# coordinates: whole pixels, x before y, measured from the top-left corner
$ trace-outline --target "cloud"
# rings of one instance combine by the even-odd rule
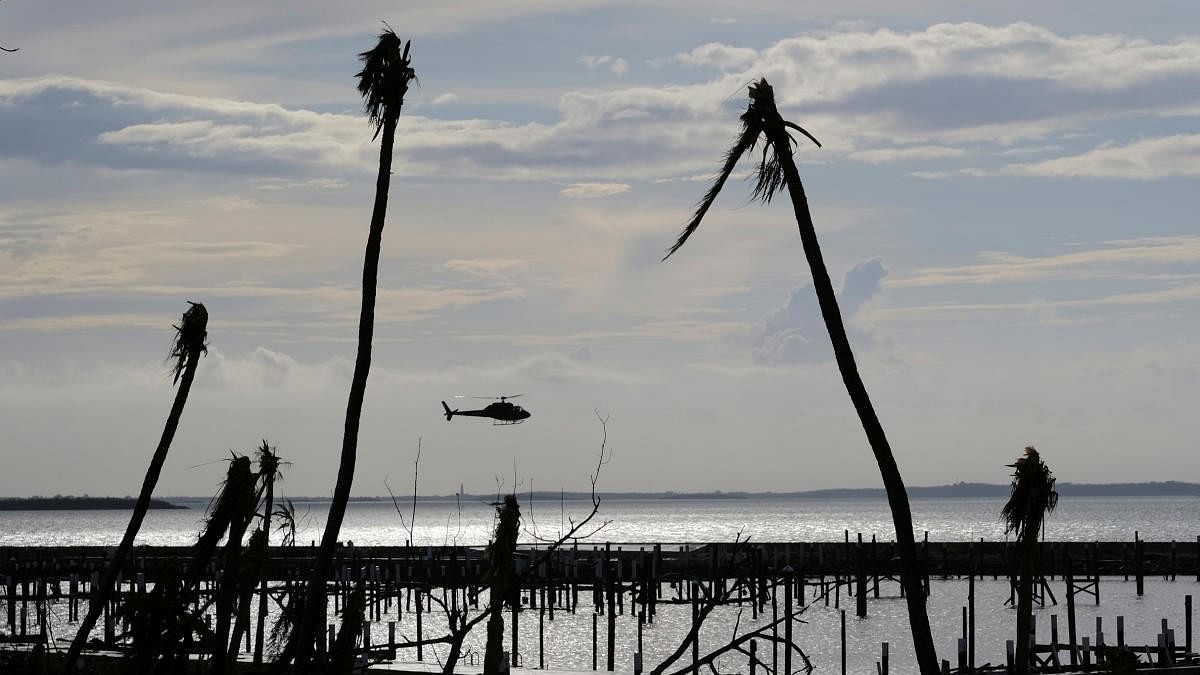
[[[449,260],[442,264],[445,268],[465,275],[488,278],[505,278],[527,273],[532,269],[532,261],[521,259],[510,259],[484,258],[482,259],[459,259]]]
[[[616,195],[626,192],[632,187],[628,184],[622,183],[575,183],[561,190],[560,194],[570,198],[581,199],[593,199]]]
[[[880,164],[907,161],[918,161],[962,157],[968,153],[960,147],[928,146],[915,146],[856,151],[850,153],[849,158],[858,161],[874,164]]]
[[[873,163],[956,160],[1037,139],[1041,147],[1057,145],[1063,135],[1114,117],[1181,115],[1200,110],[1200,38],[1158,42],[1122,35],[1063,35],[1025,23],[996,27],[961,22],[912,31],[842,30],[797,35],[756,50],[713,42],[676,55],[675,59],[719,69],[713,78],[699,83],[612,87],[601,90],[561,90],[555,118],[524,123],[486,119],[453,119],[405,114],[400,120],[393,169],[397,175],[495,180],[527,179],[587,183],[693,175],[709,167],[735,127],[742,87],[750,79],[764,74],[775,87],[781,110],[802,120],[826,145],[815,161],[855,160]],[[284,185],[313,180],[343,181],[374,171],[378,153],[361,115],[324,113],[267,103],[185,95],[91,80],[52,76],[0,82],[0,154],[51,165],[69,162],[119,169],[184,170],[252,174]],[[1012,167],[1011,171],[1044,175],[1112,175],[1147,177],[1194,174],[1195,137],[1182,136]],[[629,62],[612,54],[585,54],[578,59],[586,68],[624,74]]]
[[[346,181],[337,179],[322,179],[318,178],[301,181],[290,181],[278,179],[266,178],[254,181],[254,187],[259,190],[268,191],[276,191],[296,189],[309,190],[338,190],[345,189],[349,185]]]
[[[770,312],[755,330],[752,357],[755,364],[766,366],[800,365],[828,360],[833,355],[815,292],[810,283],[793,288],[785,305]],[[870,334],[849,326],[865,304],[881,293],[881,282],[888,273],[878,256],[857,264],[846,273],[837,295],[843,321],[847,324],[852,344],[861,348],[872,343]]]
[[[603,66],[607,66],[611,72],[619,78],[628,70],[628,62],[623,58],[610,55],[597,55],[585,54],[579,58],[578,62],[582,64],[589,70],[594,70]]]
[[[970,265],[919,269],[913,275],[889,281],[888,286],[896,288],[967,284],[1024,283],[1050,280],[1147,279],[1200,274],[1200,235],[1182,235],[1170,237],[1156,237],[1104,242],[1100,247],[1043,256],[1022,256],[1004,252],[986,251],[980,254],[980,262]]]
[[[1164,137],[1146,139],[1123,145],[1104,146],[1085,153],[1033,163],[1008,165],[1002,173],[1036,176],[1124,178],[1145,180],[1177,176],[1190,177],[1200,176],[1200,134],[1183,134]]]
[[[456,94],[448,92],[435,97],[431,102],[432,105],[442,105],[454,102],[458,100],[458,96]]]
[[[752,63],[759,53],[754,49],[742,47],[734,47],[715,42],[710,42],[695,48],[688,52],[677,54],[674,60],[688,65],[699,66],[711,66],[723,70],[733,70],[746,67]]]

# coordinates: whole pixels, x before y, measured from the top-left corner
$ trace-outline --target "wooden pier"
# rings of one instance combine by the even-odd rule
[[[784,611],[818,602],[840,609],[844,600],[858,616],[868,616],[870,598],[880,598],[880,583],[894,582],[899,573],[894,544],[846,534],[841,542],[661,544],[628,543],[563,547],[548,555],[534,545],[521,547],[516,562],[522,585],[518,611],[533,611],[553,621],[556,612],[592,614],[593,669],[614,670],[614,622],[617,615],[637,616],[640,646],[641,625],[652,625],[661,605],[691,605],[716,597],[749,610],[756,620],[761,613],[778,616],[780,596],[784,597]],[[1042,542],[1038,602],[1066,603],[1068,626],[1058,626],[1058,617],[1035,640],[1034,656],[1041,672],[1071,672],[1093,664],[1105,644],[1131,647],[1146,662],[1165,666],[1194,663],[1190,594],[1186,599],[1185,627],[1163,625],[1156,645],[1125,645],[1123,619],[1108,632],[1099,623],[1091,636],[1074,621],[1076,602],[1100,603],[1105,578],[1133,579],[1141,596],[1146,578],[1194,577],[1200,582],[1200,540],[1184,542]],[[353,585],[367,587],[367,621],[381,622],[385,616],[416,618],[416,657],[422,660],[422,616],[432,611],[476,611],[485,592],[486,548],[469,546],[341,546],[327,594],[334,612],[344,603]],[[104,547],[0,547],[0,634],[0,642],[48,643],[48,607],[65,605],[68,623],[79,620],[111,549]],[[927,592],[930,579],[967,579],[970,589],[957,654],[944,665],[952,672],[988,672],[974,661],[974,584],[979,578],[1012,579],[1018,571],[1015,544],[1007,542],[930,542],[927,535],[917,548]],[[165,575],[182,573],[191,555],[191,547],[140,546],[125,565],[113,601],[105,608],[101,643],[119,649],[123,632],[117,609],[131,596],[142,593]],[[265,573],[273,596],[280,598],[300,592],[317,553],[311,546],[271,547]],[[197,605],[221,583],[221,571],[210,564],[195,600]],[[364,646],[394,659],[398,647],[393,620],[387,641],[371,646],[367,630]],[[885,644],[878,672],[887,673],[888,661]],[[531,665],[518,653],[513,653],[514,664]]]

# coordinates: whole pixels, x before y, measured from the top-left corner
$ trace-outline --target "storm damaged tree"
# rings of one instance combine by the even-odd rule
[[[498,668],[503,644],[503,608],[512,606],[527,574],[533,574],[566,545],[575,544],[594,536],[608,524],[607,520],[596,522],[601,503],[597,488],[601,472],[613,456],[607,442],[607,417],[595,411],[603,432],[595,467],[590,476],[590,509],[583,517],[565,516],[565,529],[552,537],[543,537],[535,528],[523,530],[542,547],[529,556],[524,573],[518,571],[515,564],[517,536],[513,528],[520,526],[520,509],[515,494],[496,499],[497,515],[493,542],[487,549],[487,577],[484,581],[489,585],[488,601],[474,614],[468,604],[449,606],[444,598],[432,593],[426,594],[424,599],[440,608],[446,617],[447,633],[420,641],[406,640],[395,645],[396,649],[443,645],[447,647],[444,659],[440,658],[443,675],[453,675],[464,654],[465,642],[475,628],[486,621],[485,670],[490,662],[489,654]],[[393,494],[396,511],[403,516]],[[414,491],[416,483],[416,471],[414,467]]]
[[[242,637],[248,629],[252,598],[262,566],[259,561],[267,555],[263,530],[256,530],[247,544],[243,542],[245,532],[253,521],[262,492],[249,458],[235,454],[229,461],[225,478],[206,515],[204,525],[185,566],[165,568],[148,593],[132,595],[119,611],[130,626],[130,648],[127,653],[128,672],[163,674],[185,671],[193,650],[209,654],[209,673],[232,672]],[[200,594],[208,570],[221,569],[212,593]],[[215,615],[216,625],[213,629],[203,618],[211,610]]]
[[[519,585],[515,569],[514,559],[520,524],[520,509],[515,495],[509,493],[497,506],[497,522],[494,539],[489,549],[490,566],[483,580],[488,585],[491,609],[486,629],[486,643],[483,667],[483,675],[498,675],[501,671],[501,664],[503,653],[504,629],[503,606],[514,606],[518,601]]]
[[[1055,477],[1033,446],[1025,447],[1025,454],[1008,467],[1014,468],[1010,496],[1001,513],[1007,532],[1016,533],[1020,564],[1017,594],[1018,602],[1016,652],[1016,672],[1023,675],[1030,672],[1033,581],[1038,563],[1038,537],[1045,515],[1053,511],[1057,504],[1058,494],[1055,489]]]
[[[787,606],[783,615],[750,630],[741,630],[741,611],[739,610],[727,642],[700,655],[700,632],[714,611],[719,607],[740,604],[743,599],[739,595],[743,592],[752,598],[751,602],[760,602],[754,577],[756,560],[748,539],[742,538],[739,533],[728,553],[728,568],[739,573],[731,579],[731,583],[713,583],[685,573],[676,580],[680,584],[687,584],[692,595],[693,611],[691,627],[672,651],[650,671],[650,675],[681,675],[698,674],[700,669],[706,667],[715,674],[719,658],[739,653],[749,660],[751,673],[760,670],[768,675],[793,675],[792,656],[798,656],[801,662],[799,670],[807,674],[815,670],[811,660],[792,637],[791,626],[812,604],[799,607]],[[750,647],[751,643],[759,640],[785,649],[783,666],[759,659],[756,651]],[[676,667],[690,647],[693,653],[692,662]],[[791,583],[791,575],[787,574],[775,580],[775,585]],[[784,627],[783,636],[777,629]]]
[[[930,627],[914,540],[911,512],[905,487],[889,443],[858,370],[837,301],[837,297],[824,262],[804,189],[792,156],[794,140],[788,129],[797,131],[820,147],[820,143],[807,131],[782,117],[777,109],[772,88],[764,78],[749,86],[749,105],[741,117],[742,129],[714,182],[700,202],[691,220],[668,251],[664,261],[681,248],[697,228],[741,158],[762,144],[762,156],[757,169],[753,197],[765,203],[784,190],[788,192],[822,316],[830,338],[836,362],[846,389],[858,415],[878,465],[885,488],[896,532],[896,541],[914,646],[920,670],[924,675],[935,675],[939,669]]]
[[[305,601],[295,636],[295,661],[302,670],[311,663],[318,622],[325,612],[325,593],[340,530],[346,511],[354,476],[360,420],[370,366],[380,250],[386,215],[394,140],[397,123],[410,83],[416,78],[409,59],[410,43],[402,41],[389,27],[379,34],[375,47],[359,55],[363,65],[358,75],[358,90],[364,100],[364,109],[378,137],[382,134],[374,204],[364,260],[357,353],[347,407],[338,474],[324,532],[308,583]]]
[[[207,352],[207,329],[208,313],[203,304],[189,302],[189,308],[183,313],[180,325],[174,326],[175,337],[169,359],[173,361],[174,382],[178,388],[157,447],[152,457],[126,530],[119,545],[108,561],[99,582],[92,590],[87,612],[70,646],[66,660],[66,673],[73,673],[80,654],[106,603],[110,600],[117,577],[132,551],[134,542],[149,508],[151,499],[186,404],[201,355]]]
[[[280,469],[282,463],[276,449],[268,444],[267,440],[263,439],[262,443],[257,449],[258,474],[264,502],[261,522],[262,546],[269,549],[269,538],[271,523],[275,513],[274,493],[275,495],[275,482],[283,477]],[[254,663],[262,664],[265,633],[265,622],[268,611],[268,582],[263,571],[266,560],[265,554],[259,564],[260,591],[255,640]]]

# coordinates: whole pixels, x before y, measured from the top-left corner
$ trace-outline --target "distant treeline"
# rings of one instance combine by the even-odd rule
[[[133,497],[109,497],[69,496],[56,495],[52,497],[37,496],[26,498],[0,498],[0,511],[31,510],[125,510],[132,509],[136,501]],[[151,499],[150,509],[186,509],[187,507],[156,499]]]
[[[887,499],[883,488],[835,488],[818,490],[787,492],[716,491],[710,492],[604,492],[599,495],[602,499],[617,500],[683,500],[795,499]],[[1167,496],[1200,497],[1200,484],[1176,481],[1094,484],[1061,482],[1057,484],[1057,490],[1063,498],[1095,496],[1134,497]],[[909,486],[907,490],[910,498],[990,498],[1007,499],[1011,487],[1007,484],[996,484],[960,482],[949,485],[931,486]],[[473,502],[492,502],[496,500],[496,494],[463,494],[461,495],[419,495],[417,501],[453,501],[457,499]],[[590,498],[590,492],[533,491],[532,496],[535,501],[586,500]],[[351,497],[352,502],[391,502],[391,497]],[[329,497],[295,497],[293,502],[326,502]],[[401,503],[412,500],[412,496],[397,495],[396,499]],[[518,497],[528,499],[531,493],[523,492]],[[193,500],[198,498],[173,497],[177,500]]]

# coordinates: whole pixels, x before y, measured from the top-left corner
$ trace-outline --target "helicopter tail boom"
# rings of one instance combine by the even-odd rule
[[[446,421],[450,421],[455,412],[451,410],[444,400],[441,402],[445,412]]]

